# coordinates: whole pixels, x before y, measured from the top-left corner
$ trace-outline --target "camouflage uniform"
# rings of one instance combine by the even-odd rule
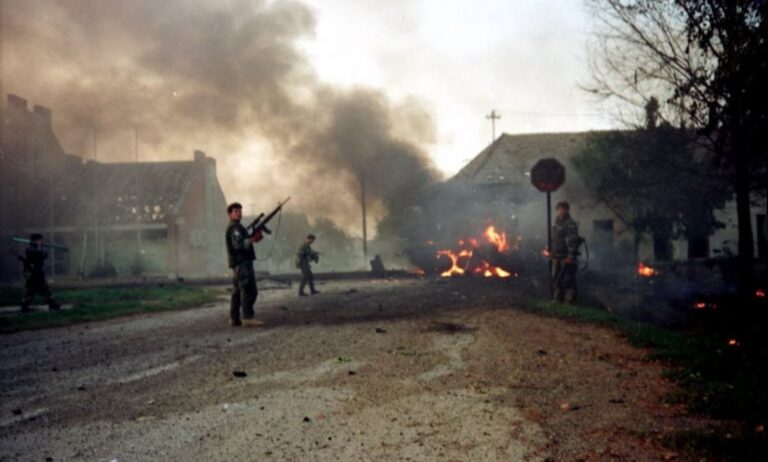
[[[44,262],[48,256],[47,252],[31,244],[26,250],[24,257],[21,257],[24,267],[23,275],[25,279],[25,291],[23,297],[21,311],[29,311],[31,302],[36,294],[42,295],[45,299],[51,310],[58,310],[60,307],[53,298],[46,280],[44,269]]]
[[[239,324],[241,320],[241,306],[243,319],[254,319],[253,307],[258,294],[253,263],[256,257],[248,231],[239,221],[231,221],[226,231],[226,242],[229,266],[233,271],[233,291],[230,306],[230,319],[233,324]]]
[[[296,265],[301,271],[302,276],[299,288],[298,295],[304,295],[304,287],[308,284],[310,288],[310,292],[313,294],[318,293],[314,286],[313,274],[311,270],[311,261],[317,262],[319,258],[319,254],[312,250],[310,242],[305,242],[298,250],[296,260]]]
[[[579,254],[578,250],[581,243],[581,238],[578,234],[577,224],[567,213],[563,218],[558,217],[553,228],[553,246],[551,255],[553,260],[552,273],[554,288],[554,299],[562,302],[571,303],[577,298],[577,282],[576,275],[578,267],[576,259]],[[568,264],[564,263],[567,257],[571,258],[572,262]]]

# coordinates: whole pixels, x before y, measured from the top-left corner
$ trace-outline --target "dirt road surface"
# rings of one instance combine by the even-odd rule
[[[320,295],[299,299],[292,290],[263,290],[256,308],[266,328],[232,328],[227,325],[227,303],[197,309],[131,317],[70,327],[0,336],[0,461],[90,460],[117,461],[156,460],[252,461],[359,460],[529,461],[594,460],[653,461],[683,458],[660,445],[664,435],[698,424],[680,407],[662,403],[673,387],[662,378],[662,366],[646,359],[647,352],[632,347],[612,330],[533,315],[514,308],[516,296],[530,290],[523,281],[377,280],[324,283]]]

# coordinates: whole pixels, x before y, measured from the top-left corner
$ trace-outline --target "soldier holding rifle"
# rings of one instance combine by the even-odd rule
[[[568,202],[562,201],[556,205],[557,218],[553,230],[553,247],[551,251],[551,257],[553,261],[552,269],[553,273],[554,300],[571,304],[575,301],[577,293],[577,286],[576,275],[578,266],[577,258],[582,240],[578,233],[577,223],[571,218],[569,211],[570,207]]]
[[[312,295],[320,293],[315,288],[313,274],[311,270],[311,262],[319,263],[319,253],[313,250],[310,246],[316,241],[316,236],[313,234],[309,234],[298,250],[296,258],[296,265],[301,271],[301,280],[298,292],[299,297],[308,295],[304,291],[305,286],[308,284]]]
[[[38,294],[43,296],[50,310],[59,310],[61,307],[54,299],[47,283],[44,271],[44,262],[48,258],[48,254],[43,247],[51,247],[43,244],[43,236],[40,234],[31,234],[29,241],[19,238],[13,238],[17,242],[24,242],[29,244],[25,252],[25,256],[16,255],[23,264],[23,274],[25,281],[25,289],[21,306],[21,312],[32,312],[30,305],[34,298],[34,296]]]
[[[254,319],[254,304],[258,295],[254,267],[254,262],[256,258],[253,246],[262,240],[265,234],[272,234],[266,224],[280,211],[282,207],[291,198],[289,198],[279,204],[266,218],[262,212],[247,228],[240,223],[242,216],[242,204],[235,202],[226,207],[230,222],[225,234],[229,266],[233,271],[233,291],[230,302],[230,326],[261,326],[265,324],[261,321]]]

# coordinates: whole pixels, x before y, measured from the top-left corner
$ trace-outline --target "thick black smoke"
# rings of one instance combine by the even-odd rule
[[[39,0],[6,0],[4,54],[5,90],[54,109],[54,129],[68,151],[90,157],[95,145],[100,160],[132,160],[134,133],[138,133],[142,160],[174,160],[191,158],[192,149],[202,149],[219,160],[219,176],[229,199],[266,208],[282,196],[293,195],[293,206],[315,214],[327,214],[347,225],[357,223],[360,180],[364,180],[374,213],[381,215],[390,206],[438,177],[422,147],[434,130],[431,118],[412,101],[397,106],[382,93],[371,89],[339,90],[320,83],[298,44],[314,34],[315,20],[312,10],[297,2],[186,0],[71,0],[54,2]]]

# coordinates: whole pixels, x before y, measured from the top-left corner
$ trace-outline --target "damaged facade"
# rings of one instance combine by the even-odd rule
[[[496,202],[495,208],[504,210],[518,232],[528,240],[546,242],[546,196],[531,185],[530,170],[539,159],[547,157],[557,158],[566,168],[566,183],[552,195],[552,206],[563,199],[571,203],[571,214],[579,223],[579,233],[588,240],[595,266],[611,267],[616,258],[624,258],[631,253],[633,233],[606,207],[601,205],[579,176],[571,160],[585,148],[589,136],[596,132],[573,133],[548,133],[515,135],[503,134],[482,151],[447,183],[457,184],[488,203]],[[700,242],[689,242],[682,239],[672,242],[672,259],[683,260],[690,257],[705,258],[714,256],[715,249],[737,249],[737,232],[735,203],[729,202],[723,210],[717,212],[718,218],[726,226]],[[752,214],[756,245],[755,255],[765,257],[765,208],[753,207]],[[649,236],[641,244],[639,257],[643,260],[654,260],[653,239]]]
[[[33,232],[43,233],[46,241],[69,247],[69,252],[52,251],[46,271],[51,275],[167,275],[171,277],[197,277],[223,274],[226,268],[224,243],[220,236],[227,223],[225,198],[217,179],[215,160],[198,150],[191,161],[118,163],[102,163],[65,153],[53,131],[50,110],[39,105],[28,111],[27,100],[10,94],[4,111],[0,160],[0,239],[9,243],[12,236],[28,237]],[[4,251],[0,257],[0,279],[20,278],[20,264],[13,255]]]

